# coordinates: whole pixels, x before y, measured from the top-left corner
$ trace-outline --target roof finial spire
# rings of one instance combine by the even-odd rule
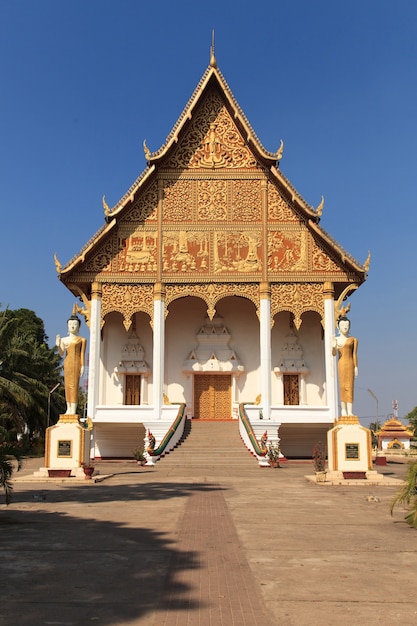
[[[210,51],[210,66],[214,68],[218,66],[217,65],[215,55],[214,33],[214,28],[212,31],[212,41]]]

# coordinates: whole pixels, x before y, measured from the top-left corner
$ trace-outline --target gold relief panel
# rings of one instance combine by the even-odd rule
[[[271,231],[268,234],[268,270],[270,273],[295,272],[305,272],[308,268],[307,241],[307,231],[299,229],[296,231],[287,230]]]
[[[119,230],[119,251],[117,257],[117,271],[120,272],[155,274],[157,270],[157,231],[143,228],[145,227],[138,227],[131,233],[123,237],[123,230]]]
[[[209,231],[184,230],[178,231],[173,231],[164,229],[162,241],[162,270],[165,275],[167,273],[180,275],[186,273],[194,272],[200,275],[208,275],[210,267],[210,235]]]
[[[123,213],[123,218],[120,223],[129,222],[144,222],[145,220],[150,221],[156,221],[157,217],[158,197],[157,186],[155,182],[148,190],[144,191],[127,211]]]
[[[232,199],[232,208],[233,212],[232,219],[237,222],[261,222],[262,217],[261,186],[261,181],[258,179],[246,180],[242,179],[233,181],[232,186],[233,190]]]
[[[91,273],[96,275],[110,273],[115,270],[113,260],[116,257],[117,245],[116,237],[112,236],[107,239],[98,249],[90,260],[86,262],[82,273]]]
[[[193,116],[192,123],[168,162],[167,167],[175,169],[204,168],[216,169],[223,168],[248,168],[253,169],[258,167],[253,155],[247,147],[225,106],[222,99],[216,90],[212,90],[198,107]]]
[[[278,313],[282,311],[289,311],[293,313],[294,317],[294,323],[298,331],[301,325],[301,317],[304,312],[311,311],[316,311],[320,316],[323,324],[324,318],[324,311],[323,288],[322,283],[285,283],[277,284],[271,283],[271,320]]]
[[[333,260],[329,255],[319,247],[311,236],[311,244],[310,242],[311,250],[311,256],[312,272],[317,273],[338,273],[342,272],[344,276],[345,273]]]
[[[220,179],[196,180],[198,190],[197,197],[197,207],[198,219],[202,221],[223,221],[227,219],[227,189],[228,181]]]
[[[298,222],[299,220],[295,212],[291,208],[290,204],[281,195],[276,186],[269,182],[268,183],[268,217],[269,221],[290,222]]]
[[[153,285],[145,285],[141,284],[137,285],[109,283],[103,283],[102,288],[102,303],[101,314],[102,326],[104,323],[104,319],[107,314],[115,311],[121,313],[123,317],[123,322],[127,332],[130,327],[133,314],[139,312],[144,312],[148,314],[151,320],[153,320]]]
[[[235,230],[219,232],[213,233],[214,239],[214,257],[213,261],[214,265],[214,274],[241,273],[258,275],[262,269],[262,236],[260,230],[247,231]]]
[[[164,202],[163,217],[164,221],[175,222],[185,222],[192,221],[193,215],[193,181],[181,179],[170,181],[164,181]]]
[[[216,313],[216,305],[223,298],[231,296],[237,296],[246,298],[253,302],[257,310],[258,318],[259,316],[259,284],[221,283],[213,283],[211,284],[196,284],[166,285],[166,296],[165,300],[166,308],[173,301],[180,298],[190,296],[199,297],[206,303],[208,317],[212,320]]]

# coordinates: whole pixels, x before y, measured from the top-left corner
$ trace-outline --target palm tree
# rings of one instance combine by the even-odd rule
[[[417,529],[417,462],[415,462],[409,467],[404,484],[400,490],[393,499],[391,503],[391,514],[392,516],[394,507],[398,504],[405,504],[409,507],[409,511],[405,518],[406,522],[411,526]]]
[[[0,372],[0,423],[10,431],[21,433],[28,431],[41,433],[45,429],[47,418],[49,389],[62,379],[60,370],[61,366],[60,358],[55,349],[51,349],[47,346],[42,321],[33,312],[26,309],[21,309],[17,311],[4,311],[0,318],[0,351],[2,362]],[[52,422],[56,421],[59,409],[56,403],[61,399],[64,407],[62,393],[56,395],[54,404],[52,408]]]
[[[10,444],[4,443],[0,445],[0,488],[4,489],[6,502],[7,506],[11,501],[13,487],[11,483],[11,478],[14,471],[14,461],[17,462],[17,470],[20,471],[22,463],[19,450]]]

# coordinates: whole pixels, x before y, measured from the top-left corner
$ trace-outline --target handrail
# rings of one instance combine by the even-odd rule
[[[165,435],[158,447],[153,449],[151,452],[148,448],[148,453],[152,456],[160,456],[165,450],[168,444],[176,432],[184,417],[186,405],[185,403],[181,403],[179,407],[178,413],[173,423]]]
[[[257,456],[265,456],[268,451],[266,447],[261,447],[258,441],[255,436],[252,426],[248,418],[244,406],[244,402],[239,405],[239,416],[244,426],[251,443]]]

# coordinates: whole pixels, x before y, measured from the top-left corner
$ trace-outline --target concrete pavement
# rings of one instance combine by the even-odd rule
[[[404,522],[404,511],[397,509],[391,518],[388,505],[399,486],[352,485],[320,486],[306,480],[305,475],[311,474],[311,462],[290,462],[280,469],[261,469],[251,462],[245,470],[216,466],[186,468],[161,461],[154,469],[139,467],[131,461],[95,463],[101,474],[109,477],[101,482],[23,482],[42,465],[42,459],[30,459],[15,484],[13,503],[8,507],[0,503],[1,591],[0,626],[81,625],[95,623],[105,626],[234,625],[325,626],[360,626],[417,624],[417,607],[413,593],[417,580],[416,555],[417,533]],[[403,478],[407,467],[396,462],[378,470],[388,476]]]

